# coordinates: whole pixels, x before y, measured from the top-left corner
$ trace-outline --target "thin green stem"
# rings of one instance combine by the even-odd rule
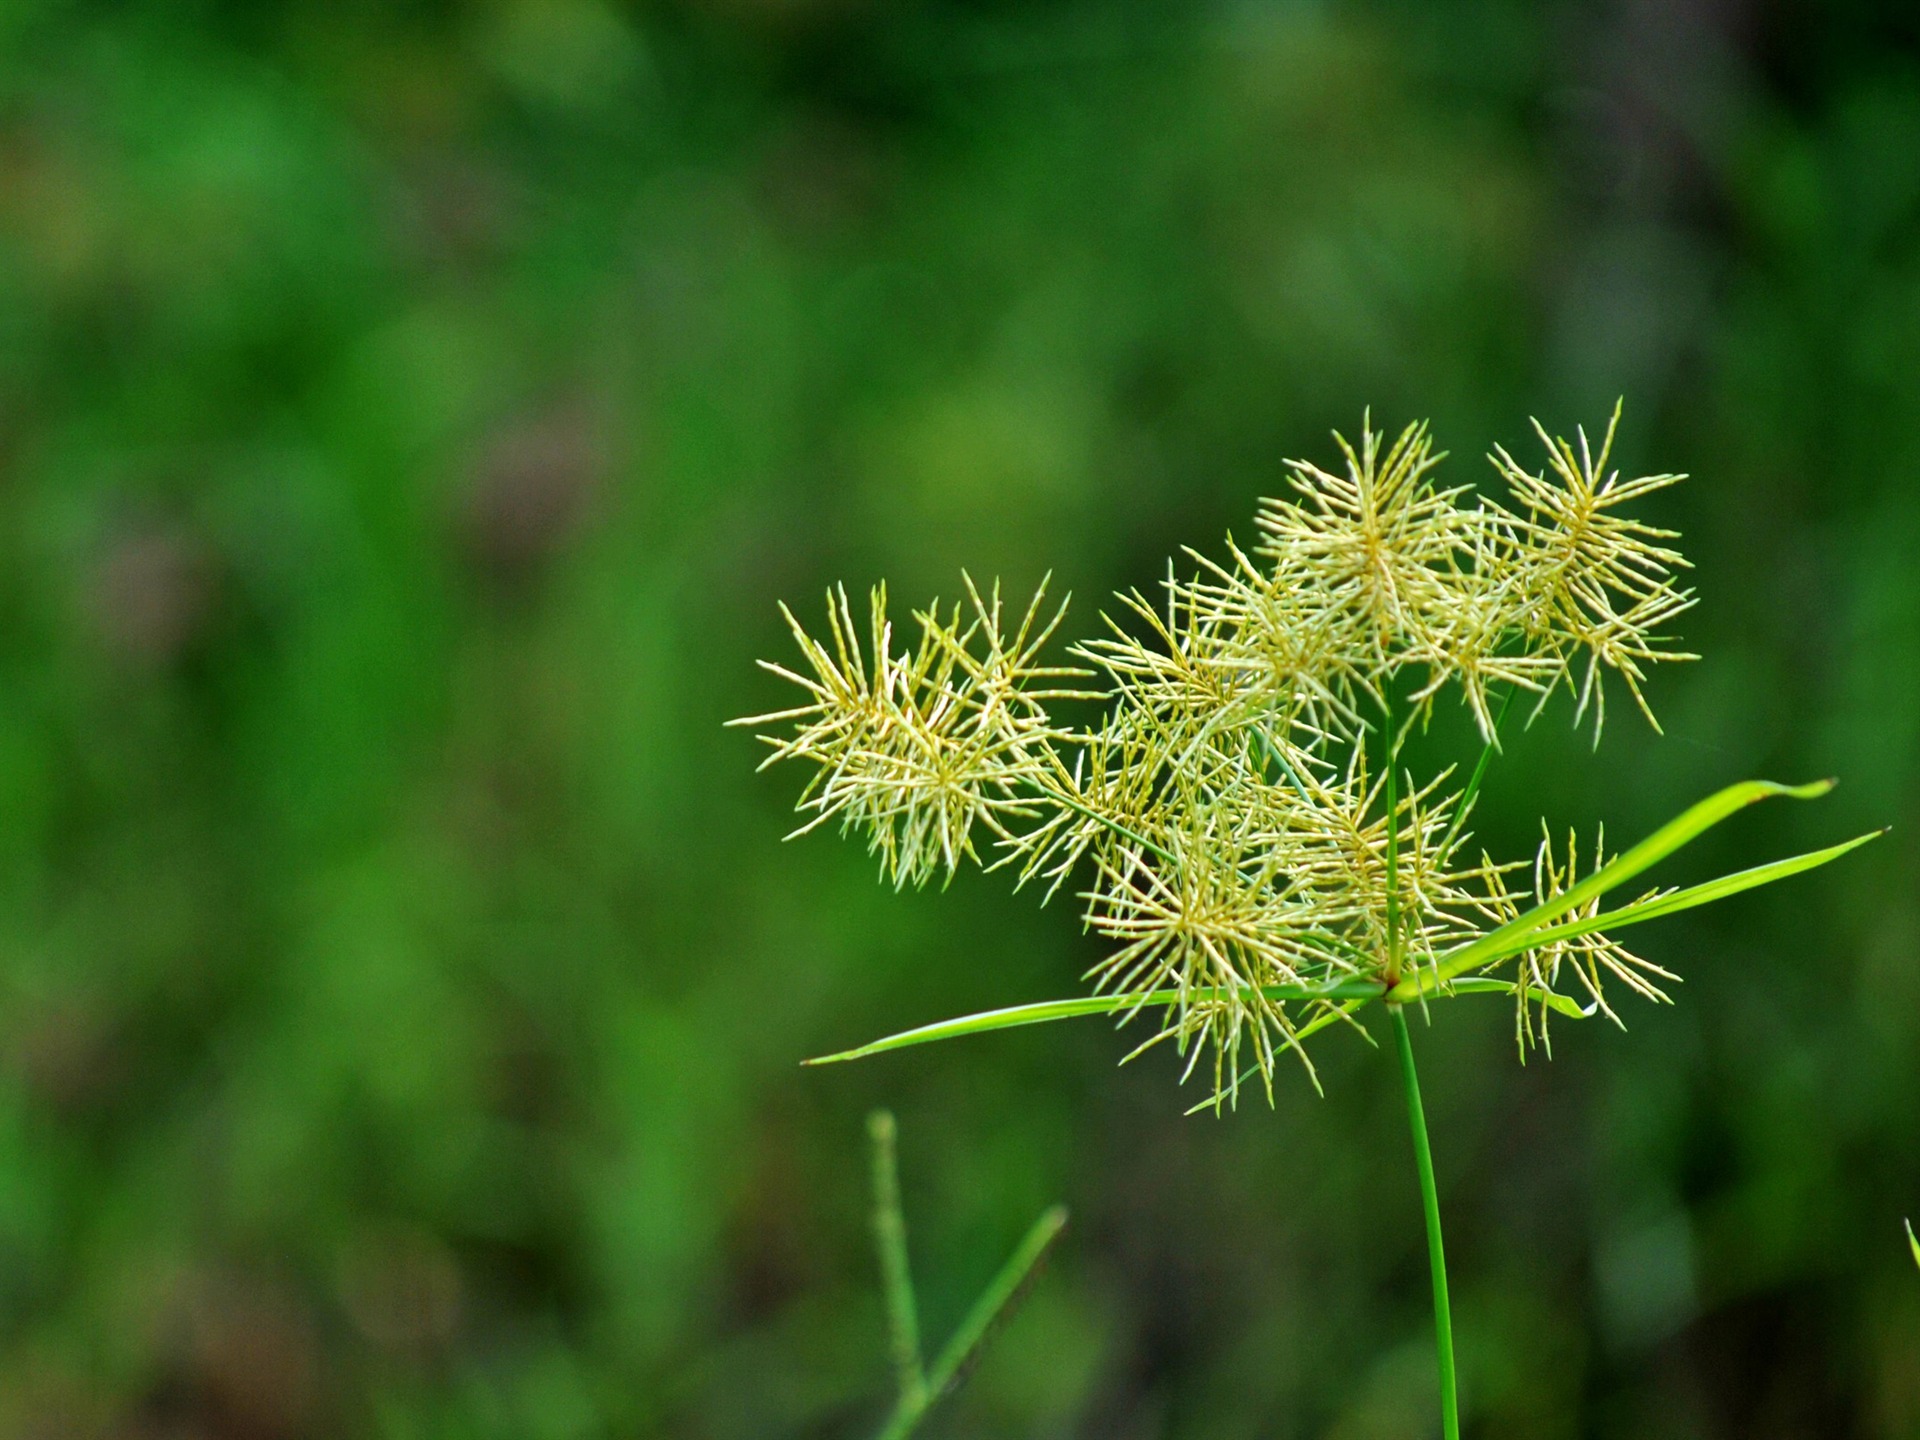
[[[1383,692],[1381,703],[1386,754],[1385,798],[1387,831],[1386,876],[1387,979],[1390,986],[1398,984],[1401,975],[1400,900],[1398,868],[1398,804],[1397,781],[1399,739],[1394,730],[1391,698]]]
[[[977,1299],[935,1361],[928,1379],[929,1405],[949,1395],[976,1362],[991,1334],[1012,1312],[1069,1219],[1066,1207],[1056,1205],[1040,1215],[1020,1244]]]
[[[1276,764],[1294,787],[1296,792],[1304,798],[1313,793],[1272,735],[1265,716],[1258,721],[1257,734],[1269,759]]]
[[[1430,1145],[1408,1027],[1402,1005],[1388,1004],[1387,1009],[1395,1035],[1422,1197],[1431,1272],[1444,1440],[1457,1440],[1460,1434],[1452,1327],[1439,1205]]]
[[[1485,744],[1472,772],[1469,782],[1455,806],[1452,822],[1438,853],[1444,856],[1449,853],[1476,800],[1491,760],[1497,748],[1499,732],[1513,701],[1516,690],[1509,687],[1494,720],[1493,735]]]
[[[896,1149],[896,1123],[890,1111],[874,1110],[867,1119],[872,1149],[873,1222],[887,1316],[891,1357],[896,1375],[900,1410],[917,1412],[926,1405],[929,1391],[921,1352],[916,1303],[909,1264],[904,1215],[900,1201]]]
[[[1171,852],[1116,820],[1089,807],[1061,789],[1041,782],[1034,782],[1034,788],[1047,798],[1070,810],[1107,827],[1119,835],[1171,864],[1177,863]]]
[[[1011,1315],[1067,1221],[1068,1213],[1063,1206],[1054,1206],[1040,1216],[1017,1248],[973,1304],[927,1374],[917,1395],[901,1394],[877,1440],[904,1440],[913,1435],[933,1408],[957,1389],[976,1365],[992,1335]]]

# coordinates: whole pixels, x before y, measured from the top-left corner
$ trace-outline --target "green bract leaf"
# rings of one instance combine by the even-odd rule
[[[1884,829],[1867,833],[1840,844],[1745,870],[1648,900],[1630,904],[1576,923],[1553,926],[1533,933],[1524,944],[1515,944],[1517,950],[1598,931],[1618,929],[1686,910],[1819,867],[1885,834]]]
[[[807,1065],[822,1065],[859,1059],[900,1048],[981,1033],[1077,1017],[1108,1014],[1153,1006],[1176,1005],[1183,998],[1179,990],[1166,989],[1143,996],[1126,994],[1084,997],[1031,1003],[987,1011],[938,1022],[889,1036],[855,1048],[801,1062]],[[1383,994],[1383,987],[1376,982],[1356,981],[1329,987],[1283,986],[1264,987],[1263,994],[1271,1000],[1374,999]]]
[[[888,1036],[849,1050],[802,1061],[811,1067],[856,1060],[898,1049],[977,1034],[1066,1019],[1131,1011],[1137,1007],[1176,1005],[1183,998],[1180,991],[1170,989],[1139,996],[1097,996],[1029,1003],[945,1020]],[[1271,1000],[1364,1002],[1382,998],[1386,988],[1377,982],[1353,981],[1325,987],[1265,987],[1264,997]],[[1466,977],[1449,987],[1452,994],[1514,994],[1513,983],[1490,977]],[[1560,1013],[1577,1019],[1585,1013],[1568,997],[1529,990],[1529,999],[1541,1000]],[[1300,1028],[1303,1035],[1333,1019],[1326,1015]],[[1188,1002],[1209,997],[1188,991]]]
[[[1588,877],[1481,938],[1440,956],[1436,964],[1401,981],[1387,996],[1400,1004],[1437,993],[1459,976],[1541,943],[1540,934],[1551,922],[1628,881],[1748,805],[1776,796],[1810,800],[1829,793],[1835,782],[1824,780],[1794,787],[1768,781],[1748,781],[1729,786],[1693,806]],[[1802,867],[1791,861],[1778,863],[1792,867],[1751,882],[1758,885],[1835,858],[1851,846],[1841,846],[1825,852]],[[1750,886],[1738,884],[1722,893],[1730,894]],[[1719,895],[1704,895],[1690,903],[1702,903]]]
[[[1833,781],[1794,786],[1752,780],[1730,786],[1694,806],[1578,884],[1481,939],[1443,955],[1436,966],[1412,975],[1391,990],[1376,981],[1350,980],[1331,985],[1262,986],[1258,994],[1268,1001],[1353,1002],[1352,1008],[1380,998],[1398,1003],[1463,994],[1516,994],[1514,982],[1464,973],[1532,948],[1608,928],[1639,923],[1707,903],[1827,864],[1885,832],[1875,831],[1834,846],[1755,867],[1578,922],[1555,926],[1553,920],[1634,877],[1749,804],[1775,796],[1808,799],[1827,794]],[[1085,1016],[1123,1014],[1212,998],[1212,992],[1168,988],[1147,993],[1094,996],[1029,1003],[953,1018],[884,1037],[861,1046],[802,1062],[811,1066],[838,1063],[941,1040]],[[1590,1013],[1569,997],[1528,986],[1525,997],[1573,1019]],[[1315,1030],[1339,1017],[1328,1013],[1308,1023]]]

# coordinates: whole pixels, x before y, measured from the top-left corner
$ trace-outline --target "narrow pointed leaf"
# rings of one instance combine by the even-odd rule
[[[1514,983],[1491,977],[1469,977],[1454,981],[1450,988],[1450,994],[1493,994],[1512,995],[1518,987]],[[1551,1009],[1570,1018],[1586,1018],[1589,1013],[1570,997],[1528,986],[1525,991],[1529,1001],[1546,1004]]]
[[[917,1045],[1017,1027],[1079,1017],[1113,1014],[1139,1007],[1174,1005],[1182,996],[1176,989],[1153,991],[1145,997],[1124,995],[1093,996],[1032,1003],[948,1019],[878,1039],[853,1049],[803,1061],[808,1066],[842,1063]],[[1304,1001],[1367,1001],[1383,998],[1385,991],[1380,982],[1357,980],[1318,986],[1268,986],[1262,990],[1268,999]],[[1455,980],[1448,988],[1451,994],[1513,994],[1513,982],[1491,977],[1466,977]],[[1530,998],[1542,1000],[1562,1013],[1577,1019],[1585,1013],[1570,999],[1529,990]],[[1306,1034],[1327,1022],[1327,1016],[1311,1022]],[[1198,998],[1203,992],[1189,992],[1189,998]]]
[[[1399,1003],[1414,999],[1469,971],[1529,947],[1526,939],[1568,912],[1630,880],[1746,806],[1774,796],[1809,799],[1825,795],[1834,787],[1831,779],[1792,787],[1768,781],[1746,781],[1728,787],[1696,804],[1568,890],[1478,940],[1458,948],[1441,957],[1437,966],[1404,979],[1388,997]]]
[[[846,1051],[803,1061],[807,1065],[820,1065],[854,1060],[910,1046],[1022,1026],[1090,1015],[1112,1014],[1140,1007],[1172,1005],[1181,999],[1181,991],[1167,988],[1142,996],[1122,994],[1084,997],[1032,1003],[968,1015],[915,1028]],[[1347,981],[1325,986],[1263,986],[1264,995],[1279,1000],[1358,999],[1379,998],[1384,987],[1375,981]]]
[[[1448,984],[1444,993],[1446,997],[1481,994],[1513,995],[1518,987],[1513,981],[1491,976],[1471,976],[1456,979]],[[1586,1018],[1591,1014],[1570,997],[1528,986],[1525,991],[1530,1002],[1541,1003],[1570,1018]],[[1441,993],[1429,986],[1420,991],[1425,998],[1437,998]]]
[[[877,1440],[907,1440],[939,1401],[953,1393],[966,1378],[998,1325],[1012,1312],[1046,1254],[1067,1222],[1068,1212],[1058,1205],[1043,1213],[1014,1252],[972,1306],[933,1366],[924,1396],[914,1403],[902,1397]]]
[[[1494,721],[1493,735],[1484,743],[1467,785],[1455,803],[1452,822],[1440,847],[1440,854],[1448,853],[1475,803],[1491,761],[1499,745],[1499,733],[1517,692],[1517,687],[1509,687]]]
[[[1916,1236],[1912,1223],[1909,1219],[1906,1224],[1911,1250],[1917,1266],[1920,1266],[1920,1237]]]
[[[930,1404],[950,1393],[964,1379],[996,1327],[1006,1319],[1068,1221],[1068,1212],[1064,1206],[1054,1206],[1041,1215],[1016,1249],[975,1302],[935,1362],[929,1376]]]
[[[1602,930],[1618,929],[1693,908],[1824,865],[1886,833],[1882,830],[1867,833],[1840,844],[1738,872],[1666,895],[1628,905],[1587,919],[1536,931],[1508,954]]]

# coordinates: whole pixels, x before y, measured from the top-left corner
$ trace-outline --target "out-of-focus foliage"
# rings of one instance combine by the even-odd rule
[[[885,1405],[884,1321],[867,1262],[859,1115],[884,1099],[921,1155],[907,1183],[928,1324],[944,1334],[1039,1207],[1063,1197],[1080,1217],[1046,1277],[939,1431],[979,1436],[1380,1437],[1417,1434],[1431,1408],[1423,1255],[1398,1101],[1381,1055],[1329,1046],[1330,1097],[1187,1120],[1157,1058],[1116,1074],[1103,1029],[1056,1027],[808,1074],[792,1062],[921,1019],[1067,992],[1094,954],[1071,920],[968,877],[941,896],[893,897],[850,846],[775,843],[792,797],[719,722],[777,699],[749,661],[781,644],[774,597],[886,574],[909,601],[954,590],[960,565],[1029,589],[1049,564],[1090,605],[1247,516],[1292,454],[1328,461],[1328,429],[1426,416],[1466,454],[1629,407],[1623,465],[1692,471],[1653,518],[1683,530],[1703,601],[1682,632],[1707,661],[1651,683],[1668,738],[1611,726],[1597,760],[1559,723],[1521,736],[1490,775],[1482,822],[1512,849],[1541,811],[1634,835],[1731,778],[1845,776],[1819,813],[1754,814],[1673,883],[1891,820],[1896,833],[1849,864],[1663,926],[1647,953],[1687,977],[1688,1002],[1615,1033],[1570,1026],[1552,1064],[1515,1065],[1500,1005],[1422,1041],[1455,1266],[1464,1404],[1486,1437],[1920,1435],[1920,1300],[1891,1229],[1920,1186],[1920,851],[1920,34],[1901,5],[916,4],[834,0],[9,6],[0,16],[0,1433],[30,1435],[844,1436],[869,1432]]]

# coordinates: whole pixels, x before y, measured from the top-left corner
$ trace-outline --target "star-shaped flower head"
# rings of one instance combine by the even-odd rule
[[[1660,728],[1642,691],[1643,663],[1698,658],[1662,647],[1661,627],[1695,602],[1692,592],[1675,586],[1673,572],[1689,564],[1679,552],[1662,544],[1676,534],[1617,513],[1618,507],[1679,482],[1683,475],[1660,474],[1625,480],[1607,468],[1620,415],[1617,404],[1598,455],[1593,455],[1584,429],[1578,430],[1578,448],[1534,425],[1549,454],[1551,475],[1526,471],[1501,447],[1490,458],[1510,488],[1518,512],[1506,525],[1499,585],[1512,620],[1533,650],[1567,660],[1583,649],[1588,657],[1584,673],[1575,683],[1569,663],[1568,683],[1578,691],[1577,719],[1593,706],[1596,743],[1604,720],[1604,690],[1598,676],[1603,667],[1618,673],[1651,725]]]
[[[1430,476],[1445,454],[1434,450],[1425,424],[1409,425],[1390,446],[1366,419],[1358,449],[1336,433],[1347,471],[1337,475],[1305,460],[1289,461],[1297,499],[1263,501],[1256,521],[1263,534],[1260,553],[1274,563],[1274,575],[1338,617],[1339,646],[1329,662],[1338,682],[1377,699],[1381,681],[1413,652],[1434,649],[1435,630],[1450,616],[1463,563],[1473,555],[1477,513],[1455,503],[1465,488],[1438,489]]]
[[[1005,838],[1009,821],[1035,813],[1031,786],[1056,764],[1050,743],[1062,734],[1049,720],[1044,702],[1081,693],[1059,683],[1082,672],[1039,664],[1038,656],[1065,609],[1046,617],[1044,582],[1010,635],[998,587],[986,599],[966,577],[967,601],[943,612],[938,603],[914,614],[921,634],[912,650],[895,651],[884,584],[871,591],[865,654],[844,588],[828,593],[830,647],[817,641],[781,606],[811,674],[763,661],[763,667],[799,685],[813,697],[810,704],[731,722],[746,726],[796,721],[791,736],[763,736],[773,751],[763,765],[799,757],[816,766],[796,807],[813,817],[793,833],[802,834],[838,815],[846,828],[865,827],[885,873],[898,886],[923,883],[942,870],[950,877],[964,857],[977,859],[973,835],[976,825]]]

